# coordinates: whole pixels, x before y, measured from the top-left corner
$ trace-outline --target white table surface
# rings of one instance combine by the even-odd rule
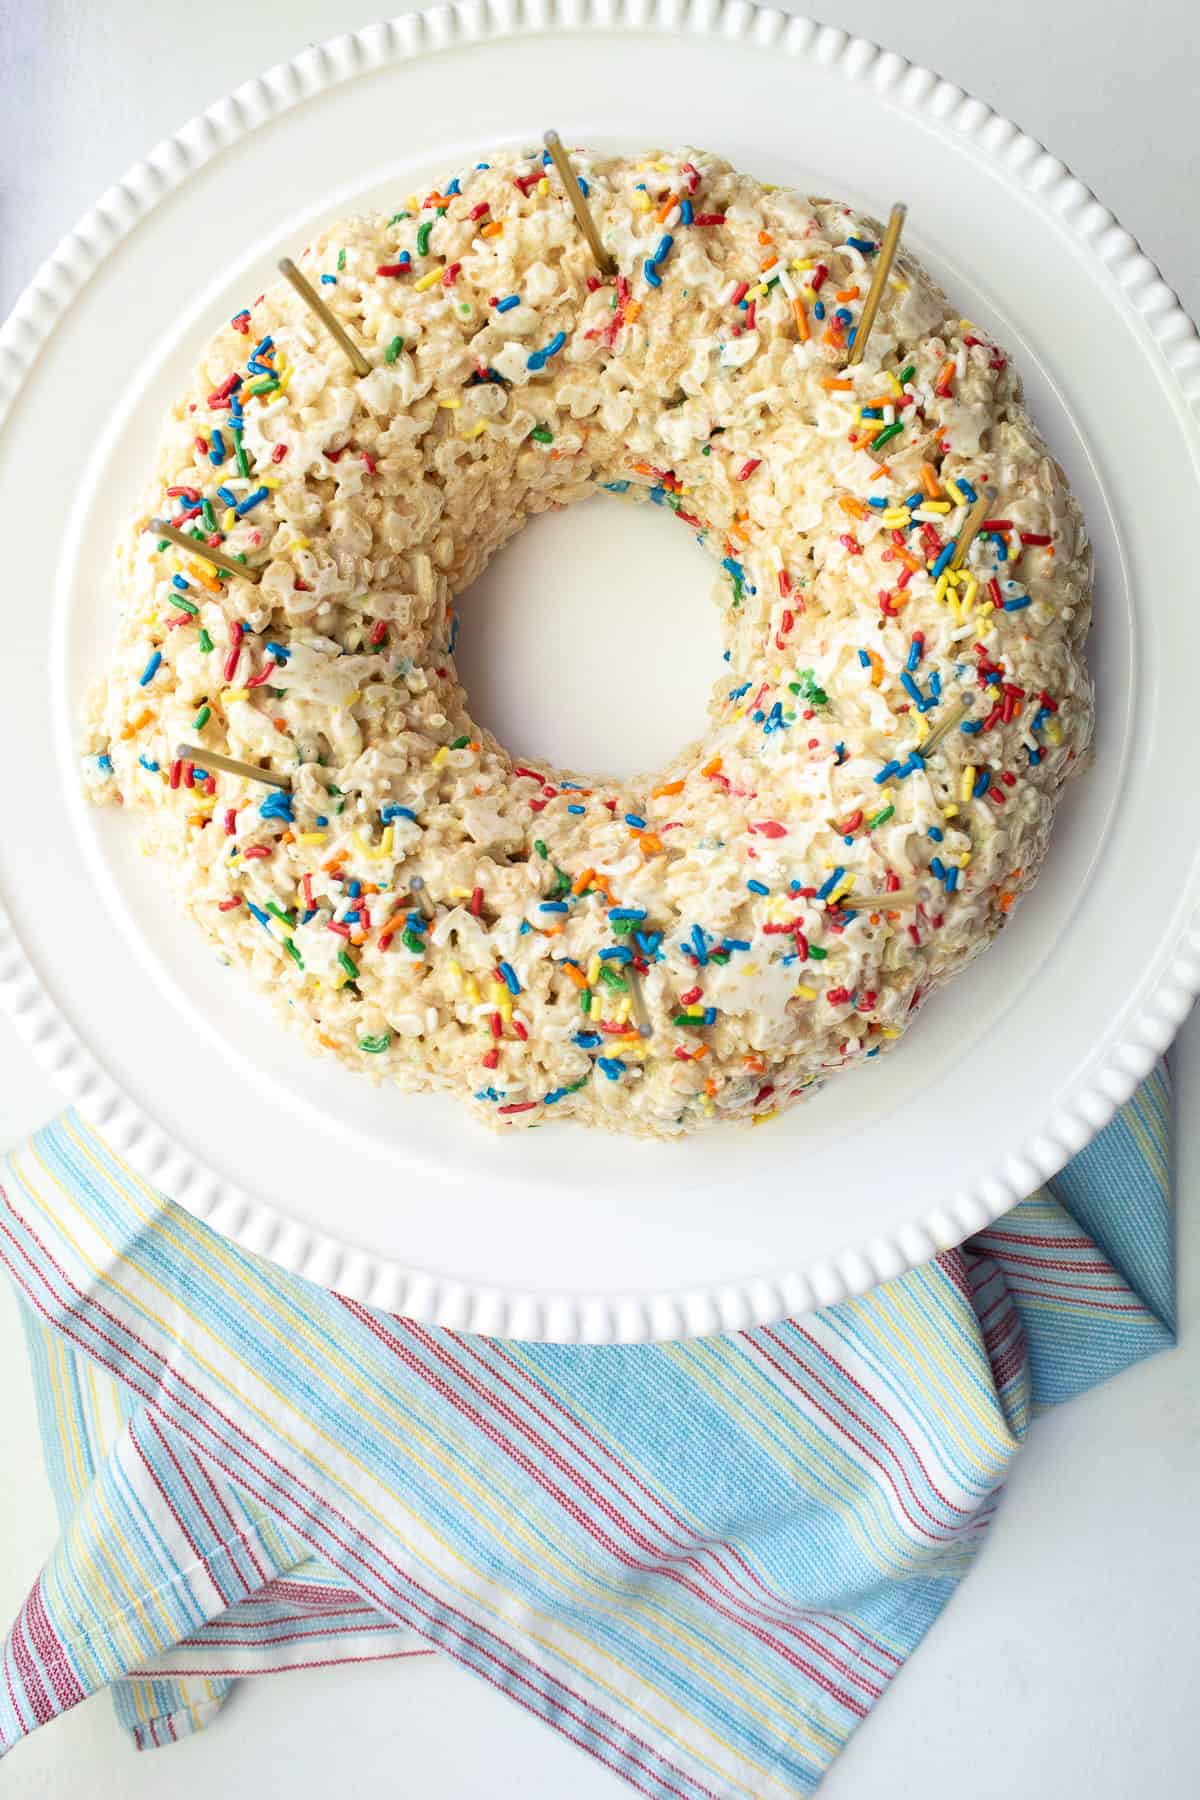
[[[1046,1800],[1064,1793],[1096,1800],[1191,1800],[1200,1786],[1200,1530],[1200,1130],[1180,1142],[1178,1177],[1183,1345],[1037,1424],[977,1569],[821,1790],[823,1800],[884,1800],[919,1790],[928,1800]],[[207,1733],[168,1750],[137,1757],[121,1739],[106,1696],[95,1697],[18,1748],[4,1770],[11,1800],[80,1792],[92,1800],[309,1797],[368,1789],[463,1800],[521,1795],[524,1800],[614,1800],[624,1789],[599,1767],[463,1671],[436,1660],[287,1675],[245,1683]],[[1200,245],[1195,228],[1195,173],[1200,150],[1194,103],[1200,22],[1193,0],[1151,0],[1102,12],[1092,0],[912,1],[903,10],[880,0],[826,0],[825,15],[932,67],[998,106],[1064,158],[1140,239],[1196,316],[1200,316]],[[0,316],[51,247],[101,189],[163,134],[259,68],[359,21],[339,0],[297,0],[257,6],[226,0],[156,12],[141,0],[0,0]],[[5,1436],[0,1465],[0,1629],[6,1627],[56,1536],[13,1297],[0,1281],[0,1370],[4,1370]],[[12,1142],[57,1109],[56,1092],[0,1021],[0,1146]],[[1200,1121],[1200,1015],[1183,1031],[1174,1056],[1179,1118]]]

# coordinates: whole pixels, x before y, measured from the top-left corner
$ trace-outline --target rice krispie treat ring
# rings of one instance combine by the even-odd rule
[[[1025,412],[1011,363],[902,252],[860,365],[845,359],[871,275],[877,228],[839,204],[766,187],[695,150],[631,160],[576,156],[616,281],[600,282],[556,174],[538,157],[495,156],[385,217],[341,221],[308,247],[302,266],[372,365],[362,378],[285,283],[274,286],[218,333],[164,431],[148,503],[120,547],[121,629],[113,666],[89,705],[84,775],[96,797],[146,808],[150,851],[225,963],[241,966],[312,1046],[403,1087],[449,1090],[497,1126],[562,1118],[653,1135],[771,1114],[835,1071],[893,1044],[922,1002],[1001,928],[1042,862],[1057,794],[1089,743],[1093,706],[1082,651],[1090,614],[1090,556],[1078,507]],[[456,597],[530,514],[600,490],[670,512],[715,556],[725,650],[707,735],[654,775],[619,781],[522,763],[472,720],[454,668]],[[143,529],[162,512],[248,571],[229,577]],[[991,486],[996,507],[958,569],[953,552],[973,500]],[[282,791],[205,766],[205,755],[242,760],[291,784]]]

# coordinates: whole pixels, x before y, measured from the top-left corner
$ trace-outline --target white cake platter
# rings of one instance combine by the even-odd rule
[[[961,1241],[1049,1176],[1104,1123],[1170,1040],[1200,984],[1200,784],[1194,777],[1199,630],[1191,562],[1200,507],[1200,343],[1176,299],[1129,235],[1059,161],[977,100],[863,41],[769,10],[677,0],[494,0],[412,14],[317,47],[249,82],[154,149],[96,204],[38,273],[0,335],[4,787],[0,819],[0,994],[26,1041],[72,1102],[159,1188],[238,1242],[313,1280],[401,1313],[478,1332],[560,1340],[651,1339],[728,1330],[839,1300]],[[1015,353],[1037,418],[1081,497],[1096,546],[1097,757],[1064,802],[1043,878],[995,946],[931,1004],[898,1049],[760,1130],[729,1127],[671,1144],[629,1141],[563,1125],[497,1138],[445,1098],[400,1095],[303,1054],[261,999],[221,967],[137,847],[137,819],[91,811],[79,800],[74,719],[85,680],[103,660],[113,632],[112,538],[137,496],[162,414],[203,340],[324,222],[357,207],[392,206],[497,145],[533,145],[551,123],[570,141],[623,150],[688,143],[714,149],[755,174],[885,211],[899,197],[910,206],[906,237],[964,309]],[[704,564],[661,513],[635,519],[598,499],[529,530],[498,558],[464,611],[480,712],[517,750],[619,770],[661,757],[696,727],[717,651]],[[591,678],[616,634],[643,650],[619,692]]]

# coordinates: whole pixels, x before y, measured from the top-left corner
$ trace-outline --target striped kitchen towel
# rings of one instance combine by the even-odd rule
[[[583,1348],[483,1340],[389,1316],[315,1287],[234,1246],[154,1191],[70,1113],[10,1158],[0,1219],[0,1250],[25,1304],[47,1459],[62,1518],[61,1541],[33,1585],[5,1643],[0,1742],[5,1747],[107,1683],[138,1747],[166,1743],[207,1723],[239,1677],[296,1666],[444,1652],[658,1800],[780,1800],[809,1792],[932,1623],[977,1553],[1032,1414],[1172,1343],[1169,1096],[1158,1074],[1064,1173],[971,1243],[860,1298],[781,1325],[691,1343]]]

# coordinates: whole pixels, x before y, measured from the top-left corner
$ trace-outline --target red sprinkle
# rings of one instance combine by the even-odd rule
[[[178,789],[180,784],[182,769],[182,760],[178,758],[171,762],[169,778],[169,784],[171,789]]]
[[[311,874],[305,873],[302,878],[302,888],[304,895],[307,910],[315,910],[315,901],[312,890],[311,879]]]
[[[693,224],[698,227],[707,227],[723,225],[726,221],[726,213],[701,213],[694,215]]]
[[[1053,541],[1051,536],[1047,534],[1023,532],[1019,534],[1021,543],[1026,546],[1041,547],[1050,545]]]
[[[851,991],[842,986],[829,989],[826,995],[827,1001],[833,1005],[843,1004],[851,998]]]
[[[513,772],[516,776],[535,780],[539,785],[544,783],[545,779],[543,775],[526,767],[520,765],[516,765]]]
[[[279,443],[274,446],[271,458],[272,462],[276,464],[280,463],[284,460],[288,453],[288,446],[283,443]]]
[[[223,667],[223,679],[227,682],[232,681],[237,665],[244,628],[240,622],[232,622],[230,626],[230,649]]]
[[[484,200],[475,206],[468,215],[469,220],[474,221],[484,216],[489,210],[489,203]]]
[[[483,1056],[481,1060],[484,1067],[490,1069],[495,1069],[498,1065],[500,1053],[498,1048],[492,1046]]]
[[[514,1030],[519,1039],[526,1042],[528,1039],[528,1032],[521,1020],[513,1019],[512,1024]]]
[[[277,666],[273,660],[269,659],[262,670],[256,675],[248,679],[244,684],[248,689],[263,685],[276,671]]]
[[[740,481],[746,481],[761,464],[762,459],[756,458],[751,458],[746,461],[738,473],[736,479]]]
[[[348,940],[351,936],[350,928],[342,922],[329,920],[327,928],[332,932]]]
[[[500,1039],[502,1031],[502,1020],[499,1012],[493,1012],[490,1016],[489,1023],[492,1034],[495,1039]]]
[[[484,896],[482,887],[477,886],[473,889],[469,905],[469,910],[471,914],[477,917],[481,915]]]
[[[381,277],[397,277],[410,272],[412,267],[411,263],[401,262],[388,263],[390,264],[377,265],[376,274]]]
[[[191,789],[194,787],[194,766],[191,760],[184,759],[182,762],[182,780],[184,788]]]
[[[241,905],[241,896],[234,896],[219,903],[218,910],[223,912],[231,910]]]
[[[378,620],[370,633],[370,643],[374,646],[382,645],[386,638],[388,627],[386,620]]]
[[[750,830],[772,839],[778,839],[787,835],[787,828],[773,819],[751,823]]]
[[[237,812],[235,808],[231,807],[226,809],[224,816],[224,829],[226,835],[234,835],[236,830]]]
[[[511,1103],[501,1106],[497,1109],[500,1114],[514,1114],[533,1109],[539,1102],[533,1101],[519,1103]]]
[[[456,282],[462,266],[459,260],[447,266],[442,278],[442,285],[447,288],[452,287]]]
[[[254,845],[247,848],[243,853],[246,860],[263,859],[269,857],[272,853],[271,847],[266,845]]]
[[[984,521],[980,528],[983,532],[1007,532],[1013,529],[1013,521],[1006,519],[990,519]]]
[[[697,985],[690,988],[685,992],[680,995],[680,1004],[686,1006],[690,1006],[700,999],[702,995],[702,991],[701,987]]]

